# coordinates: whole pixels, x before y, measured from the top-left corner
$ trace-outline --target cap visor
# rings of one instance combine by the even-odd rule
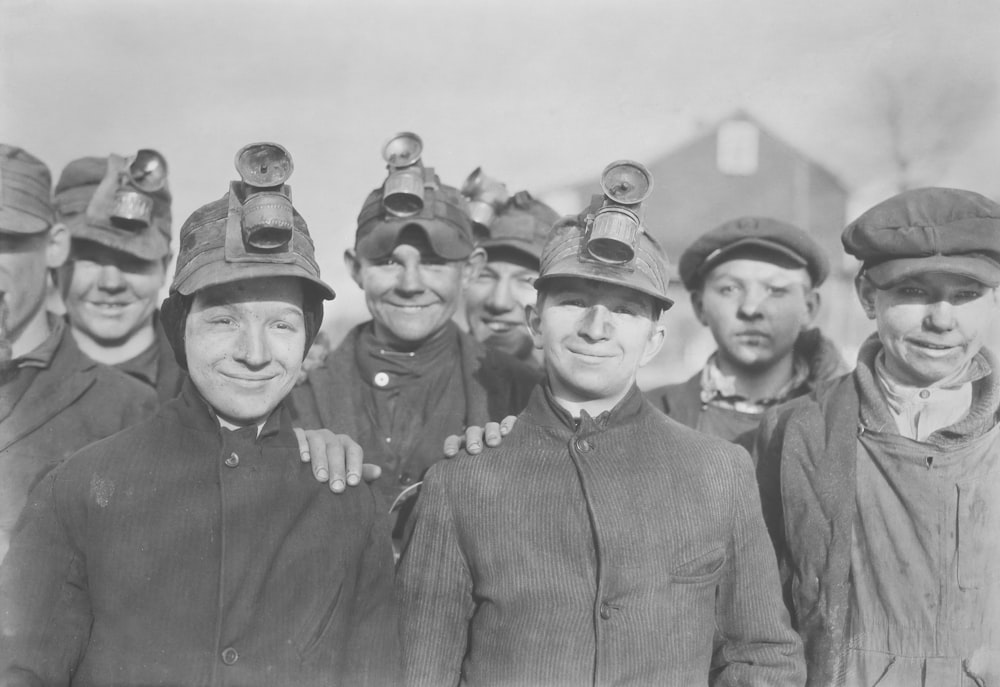
[[[43,233],[52,226],[50,222],[31,214],[27,213],[8,207],[0,207],[0,233],[11,234],[22,234],[26,235]]]
[[[624,287],[652,297],[666,310],[670,309],[674,303],[673,300],[657,292],[654,287],[635,283],[608,271],[607,267],[602,265],[583,263],[574,259],[572,263],[562,270],[558,265],[549,269],[544,276],[538,278],[535,283],[536,287],[549,280],[557,278],[574,278],[585,279]]]
[[[423,234],[430,248],[438,256],[447,260],[457,260],[467,258],[472,252],[474,247],[470,238],[463,235],[461,231],[444,222],[415,218],[402,221],[380,222],[366,235],[357,241],[355,249],[360,258],[377,259],[389,256],[397,245],[404,239],[404,231],[408,232],[416,230]]]
[[[169,242],[165,235],[154,225],[138,231],[115,228],[96,227],[88,223],[84,214],[80,214],[65,219],[72,238],[87,240],[148,261],[156,260],[166,257],[170,252]]]
[[[936,255],[924,257],[895,259],[866,268],[865,273],[871,282],[879,288],[888,288],[908,278],[928,273],[946,273],[967,277],[990,287],[997,287],[1000,283],[1000,264],[988,257],[975,255],[963,255],[951,256]]]
[[[783,244],[766,239],[756,238],[744,238],[736,241],[718,249],[707,257],[700,272],[704,274],[713,267],[729,259],[736,259],[742,253],[751,253],[755,259],[767,259],[768,254],[773,254],[777,261],[783,264],[788,263],[794,266],[803,267],[808,266],[808,261],[801,255]]]

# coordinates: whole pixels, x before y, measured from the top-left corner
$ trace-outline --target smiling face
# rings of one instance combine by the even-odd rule
[[[625,287],[579,278],[559,278],[548,281],[539,297],[538,307],[527,308],[535,345],[542,348],[549,385],[558,400],[587,406],[592,415],[612,407],[625,396],[634,383],[639,368],[654,357],[663,344],[664,328],[658,321],[658,310],[652,297]]]
[[[759,260],[735,259],[717,265],[706,275],[702,287],[692,293],[692,302],[698,319],[710,329],[718,347],[717,359],[721,369],[726,373],[757,372],[769,369],[790,357],[799,334],[812,323],[818,310],[819,296],[811,286],[810,276],[804,268],[790,268]]]
[[[500,259],[491,259],[471,282],[465,292],[467,317],[471,334],[479,341],[519,358],[526,358],[532,350],[532,342],[525,318],[525,308],[536,301],[534,282],[538,275],[537,260],[533,266],[527,256],[521,258],[513,254],[504,256]]]
[[[247,280],[210,287],[196,293],[185,325],[185,349],[190,377],[196,388],[221,418],[236,425],[245,426],[262,423],[293,388],[304,357],[306,337],[302,280],[294,277],[272,277]]]
[[[141,330],[152,326],[152,320],[166,276],[166,260],[144,260],[123,252],[87,240],[74,240],[71,257],[71,275],[65,299],[70,321],[75,331],[99,345],[120,345]]]
[[[856,282],[858,295],[868,317],[875,320],[879,337],[884,347],[886,369],[897,381],[915,386],[927,386],[948,378],[962,370],[982,347],[998,312],[997,290],[964,276],[931,272],[911,277],[884,289],[877,288],[862,275]]]
[[[451,319],[457,308],[462,291],[476,272],[484,259],[483,251],[477,250],[466,260],[448,261],[435,255],[425,241],[398,244],[389,256],[380,260],[361,258],[349,252],[345,257],[356,283],[363,289],[367,306],[374,320],[376,338],[396,346],[408,347],[417,346],[442,329]]]

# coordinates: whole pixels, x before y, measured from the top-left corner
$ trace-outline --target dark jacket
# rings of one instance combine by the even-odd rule
[[[0,419],[0,559],[7,549],[11,533],[31,488],[49,471],[79,449],[152,415],[157,405],[154,393],[149,387],[113,369],[92,361],[79,350],[68,328],[60,323],[52,335],[60,339],[49,366],[38,371],[7,417]]]
[[[362,379],[356,360],[356,348],[362,328],[372,325],[365,323],[355,328],[321,366],[310,372],[308,382],[295,388],[292,394],[292,411],[296,425],[307,429],[324,428],[351,436],[361,443],[369,462],[379,463],[378,457],[383,450],[383,446],[365,443],[363,428],[369,428],[373,420],[364,393],[367,381]],[[454,363],[460,368],[464,398],[463,415],[454,418],[455,433],[467,426],[484,424],[521,412],[539,378],[538,372],[508,355],[487,348],[456,328],[458,356]],[[385,470],[378,483],[385,499],[390,502],[403,490],[421,480],[425,471],[443,457],[445,435],[432,438],[433,454],[409,456],[394,472]],[[423,412],[422,408],[411,412]]]
[[[154,388],[161,404],[174,398],[179,394],[187,374],[178,364],[163,328],[158,310],[154,315],[154,325],[155,339],[152,346],[134,359],[119,364],[115,367]]]
[[[647,398],[669,416],[685,425],[741,445],[749,451],[753,451],[754,437],[762,415],[758,413],[749,413],[730,408],[716,406],[703,400],[701,382],[702,370],[684,382],[657,388],[646,393]],[[843,374],[849,369],[832,341],[822,336],[818,328],[805,331],[797,340],[794,355],[807,366],[808,374],[804,382],[784,397],[770,400],[772,404],[777,404],[808,393],[820,383]]]
[[[491,684],[496,685],[707,685],[716,629],[721,633],[719,685],[801,685],[805,677],[800,645],[781,602],[777,570],[761,517],[751,461],[742,449],[684,427],[658,413],[635,389],[611,412],[574,422],[539,386],[504,444],[481,455],[442,462],[430,469],[417,508],[416,528],[397,577],[404,609],[404,651],[408,683],[415,685]]]
[[[0,575],[0,601],[3,605],[0,655],[3,667],[33,672],[44,685],[387,685],[398,679],[398,628],[392,590],[393,559],[384,516],[371,489],[363,485],[333,497],[301,462],[287,413],[276,411],[258,436],[256,426],[233,432],[221,428],[191,384],[148,421],[81,451],[47,476],[34,491]]]

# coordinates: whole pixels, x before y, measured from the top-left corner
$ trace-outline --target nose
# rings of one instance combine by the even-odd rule
[[[595,305],[587,309],[581,322],[579,333],[581,337],[591,341],[596,341],[608,338],[611,324],[610,313],[606,307],[602,305]]]
[[[925,325],[929,330],[942,332],[951,330],[955,328],[954,306],[948,302],[943,300],[929,305],[927,314],[925,318]]]
[[[271,354],[266,335],[262,326],[250,325],[241,328],[236,344],[234,355],[236,360],[252,368],[262,368],[270,362]]]
[[[111,264],[101,266],[98,281],[98,287],[105,291],[119,291],[125,288],[125,283],[120,269],[116,266]]]
[[[421,272],[421,265],[419,260],[407,260],[402,263],[402,269],[399,274],[397,284],[397,291],[410,295],[418,294],[424,290]]]
[[[493,312],[502,313],[511,311],[516,306],[516,301],[513,296],[510,282],[506,279],[502,279],[497,281],[485,302],[487,308]]]
[[[763,289],[755,288],[748,288],[742,295],[738,305],[737,315],[740,319],[747,320],[751,320],[762,317],[761,307],[766,297],[766,293]]]

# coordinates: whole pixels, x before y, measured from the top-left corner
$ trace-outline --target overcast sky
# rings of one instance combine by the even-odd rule
[[[417,131],[425,141],[425,162],[455,186],[478,164],[513,188],[544,192],[598,175],[608,161],[626,157],[648,162],[734,109],[747,109],[777,134],[825,164],[853,190],[855,211],[889,193],[893,179],[886,114],[892,102],[902,106],[904,144],[916,157],[912,175],[922,183],[962,186],[1000,197],[1000,0],[651,0],[647,2],[444,1],[280,2],[101,0],[0,0],[0,140],[24,146],[47,161],[55,174],[74,157],[155,147],[170,160],[176,229],[196,207],[223,195],[235,173],[231,162],[238,147],[255,140],[277,140],[292,152],[297,168],[290,182],[319,248],[323,273],[343,295],[342,306],[358,309],[360,292],[345,279],[339,256],[353,239],[354,219],[367,192],[385,178],[379,147],[399,130]]]

